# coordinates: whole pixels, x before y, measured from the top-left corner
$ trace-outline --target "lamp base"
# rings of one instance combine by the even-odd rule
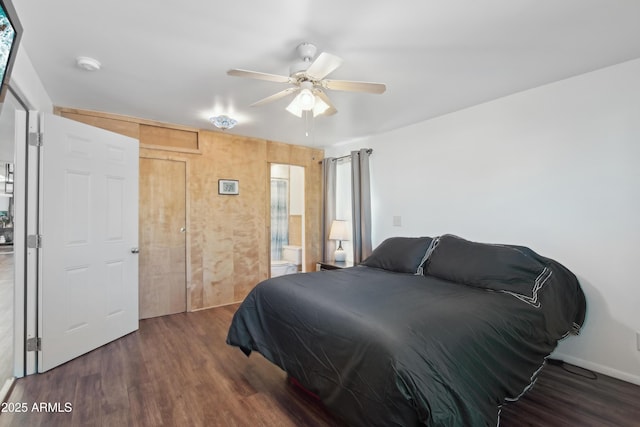
[[[346,252],[341,248],[340,248],[335,251],[334,258],[336,262],[342,262],[346,261]]]

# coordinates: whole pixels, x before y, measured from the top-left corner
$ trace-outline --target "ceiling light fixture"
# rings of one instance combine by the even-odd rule
[[[315,97],[312,91],[313,85],[310,81],[306,81],[301,83],[301,92],[297,95],[295,103],[296,101],[302,110],[307,111],[312,110],[315,104]]]
[[[308,108],[304,108],[301,101],[299,103],[298,97],[302,94],[299,94],[286,108],[287,111],[296,116],[301,118],[303,116],[303,112],[307,111],[312,113],[313,117],[315,117],[326,112],[330,107],[327,103],[323,101],[320,97],[316,95],[312,95],[313,99],[313,105]]]
[[[320,98],[321,97],[316,96],[314,108],[313,106],[313,116],[315,117],[320,114],[322,114],[328,110],[329,109],[329,105]]]
[[[231,118],[225,115],[221,115],[213,117],[210,118],[210,122],[216,127],[223,130],[231,129],[232,128],[238,123],[237,120]]]
[[[331,107],[320,97],[313,93],[313,84],[309,81],[305,81],[301,83],[301,88],[300,92],[286,108],[290,113],[298,117],[302,117],[304,111],[312,112],[313,118],[327,111]]]
[[[312,91],[313,87],[313,83],[309,81],[304,81],[299,84],[301,89],[298,94],[288,106],[287,111],[299,117],[302,117],[302,111],[309,111],[313,110],[316,103],[316,97]]]
[[[76,66],[86,71],[98,71],[101,67],[101,63],[97,60],[93,58],[80,56],[76,58]]]

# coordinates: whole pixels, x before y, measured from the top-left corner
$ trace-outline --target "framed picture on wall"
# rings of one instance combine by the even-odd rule
[[[217,182],[219,183],[218,194],[223,195],[239,195],[239,181],[237,180],[221,179]]]

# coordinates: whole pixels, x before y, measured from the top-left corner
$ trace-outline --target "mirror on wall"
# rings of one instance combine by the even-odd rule
[[[14,215],[13,206],[13,187],[14,183],[13,179],[14,173],[13,169],[14,167],[13,163],[5,162],[0,162],[0,253],[13,251],[13,219]]]
[[[272,164],[270,172],[270,188],[271,208],[270,212],[271,228],[271,251],[270,255],[271,265],[270,277],[275,277],[287,274],[293,274],[305,271],[304,252],[304,225],[305,221],[304,190],[304,167],[282,164]]]
[[[14,256],[13,252],[14,226],[14,166],[16,131],[16,120],[26,119],[26,114],[18,115],[18,111],[25,112],[24,108],[15,97],[12,92],[8,90],[5,100],[0,106],[0,388],[12,379],[14,371],[14,345]]]

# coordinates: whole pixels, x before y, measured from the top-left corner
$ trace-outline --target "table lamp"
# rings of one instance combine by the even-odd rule
[[[331,240],[338,240],[339,243],[334,256],[336,262],[344,262],[346,259],[346,254],[342,247],[342,240],[346,241],[350,239],[351,233],[348,227],[347,221],[341,220],[334,220],[331,226],[329,238]]]

